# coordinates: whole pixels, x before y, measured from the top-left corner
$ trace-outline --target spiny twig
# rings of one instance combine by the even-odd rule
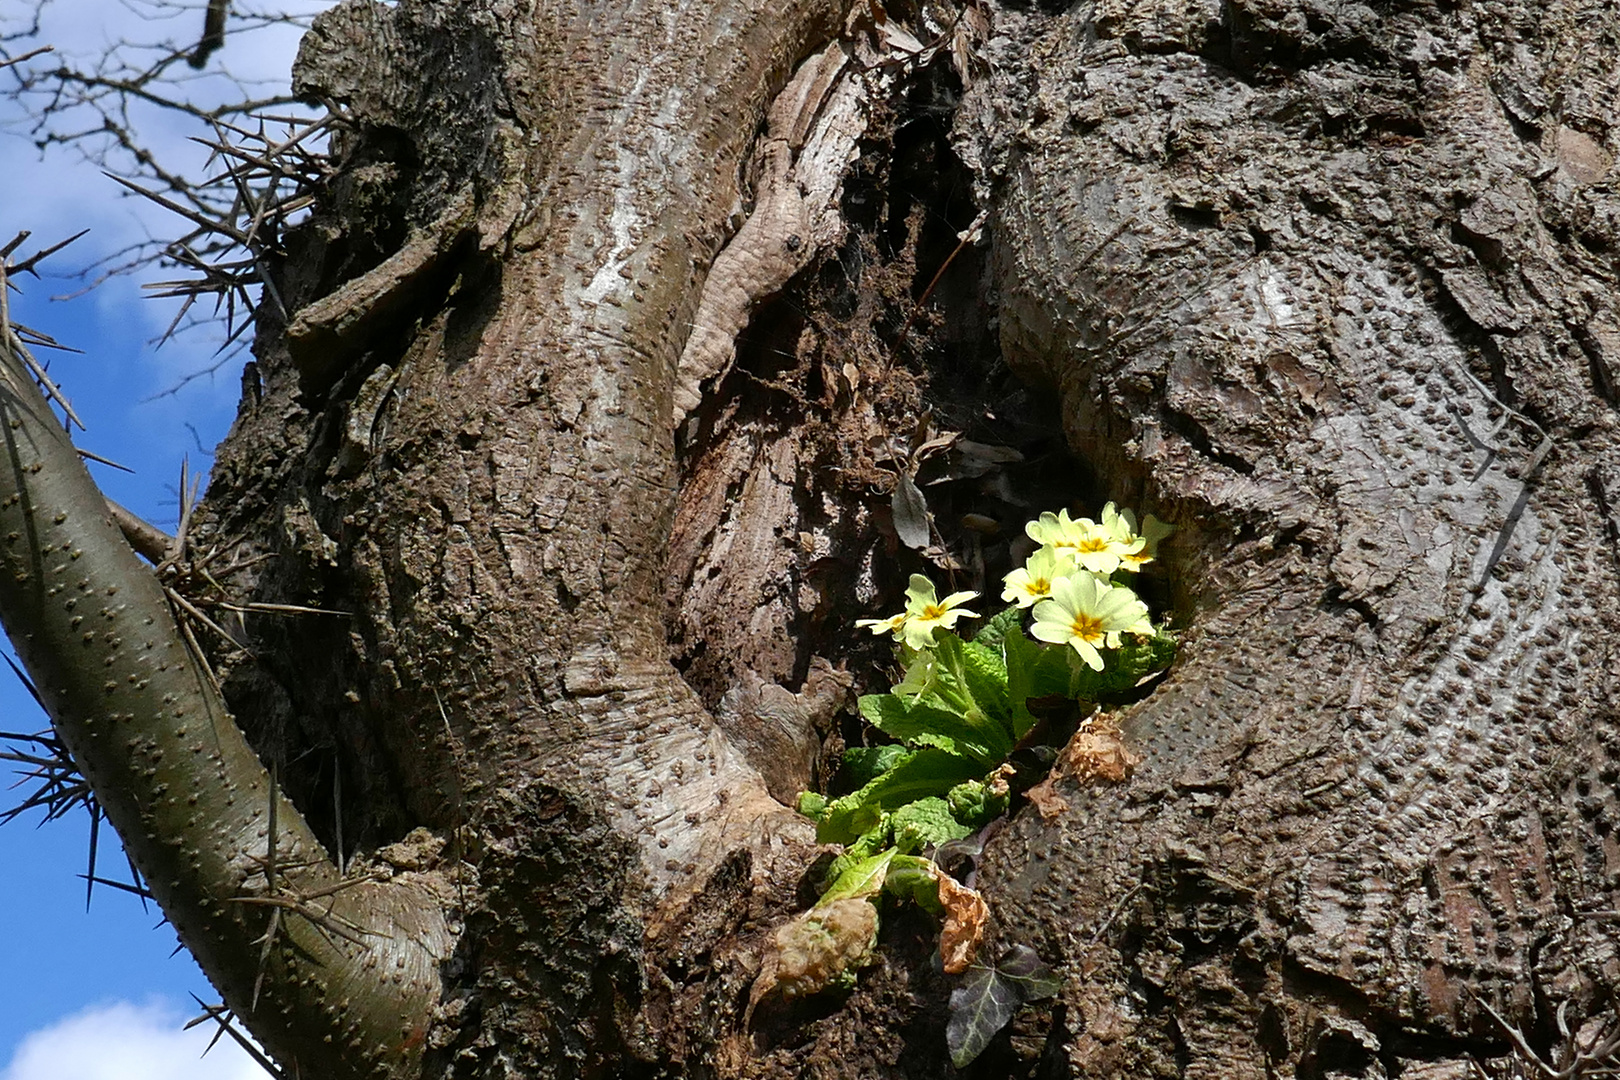
[[[22,361],[45,395],[63,409],[69,421],[84,431],[84,425],[61,390],[49,377],[44,367],[35,358],[24,340],[24,335],[30,336],[37,342],[54,346],[54,341],[49,336],[13,324],[10,319],[9,298],[10,279],[18,267],[27,268],[30,273],[45,254],[60,250],[76,236],[14,264],[9,261],[9,254],[30,235],[24,231],[0,252],[0,348],[5,348]]]
[[[258,940],[261,948],[250,1008],[256,1010],[273,947],[281,932],[284,911],[300,916],[335,946],[335,938],[361,947],[370,931],[328,908],[315,903],[352,887],[375,879],[369,875],[344,879],[319,889],[297,890],[288,883],[286,871],[299,869],[311,863],[286,863],[279,857],[277,812],[279,800],[278,771],[273,767],[270,772],[266,851],[264,857],[249,856],[265,880],[265,893],[230,897],[232,903],[270,908],[270,917],[264,933]]]
[[[193,993],[192,998],[203,1011],[203,1015],[195,1018],[186,1023],[183,1030],[188,1030],[212,1019],[218,1026],[216,1032],[205,1050],[205,1054],[215,1046],[221,1036],[228,1035],[266,1072],[277,1080],[288,1080],[287,1074],[270,1060],[235,1022],[233,1012],[222,1004],[209,1006]]]
[[[1546,1080],[1587,1080],[1591,1078],[1620,1076],[1620,1015],[1612,1012],[1604,1017],[1584,1045],[1579,1036],[1579,1022],[1573,1030],[1568,1023],[1569,1000],[1561,1001],[1554,1015],[1561,1042],[1551,1053],[1551,1061],[1546,1060],[1533,1048],[1522,1030],[1509,1022],[1485,1000],[1469,989],[1470,996],[1497,1024],[1513,1045],[1516,1058]],[[1472,1066],[1481,1076],[1485,1075],[1483,1068],[1475,1061]]]

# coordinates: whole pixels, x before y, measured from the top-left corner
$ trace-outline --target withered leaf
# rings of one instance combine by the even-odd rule
[[[1124,781],[1143,759],[1128,748],[1123,741],[1117,724],[1106,714],[1097,714],[1084,721],[1064,751],[1063,764],[1068,774],[1081,781],[1094,778],[1115,782]]]
[[[988,916],[988,907],[979,893],[960,884],[948,874],[941,873],[938,878],[939,900],[944,912],[944,924],[941,934],[941,955],[945,972],[949,974],[960,974],[971,965],[984,933]]]
[[[910,476],[902,472],[897,475],[897,483],[892,497],[891,506],[896,534],[904,545],[915,550],[922,550],[929,545],[930,536],[929,515],[927,504],[922,493]]]
[[[1068,810],[1068,802],[1056,793],[1055,786],[1058,776],[1050,773],[1046,778],[1025,793],[1027,798],[1041,816],[1042,820],[1049,823]]]
[[[815,906],[777,929],[767,942],[760,972],[754,983],[744,1018],[745,1027],[750,1021],[756,1005],[774,989],[789,999],[820,992],[830,986],[852,982],[855,970],[871,962],[879,924],[878,909],[866,899],[847,898]]]

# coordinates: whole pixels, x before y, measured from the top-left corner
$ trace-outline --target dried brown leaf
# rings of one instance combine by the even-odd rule
[[[1056,793],[1055,786],[1058,776],[1052,773],[1044,780],[1027,791],[1026,796],[1045,822],[1050,823],[1068,810],[1068,802]]]
[[[846,898],[819,905],[778,928],[767,942],[761,968],[752,989],[744,1021],[746,1027],[757,1004],[775,989],[788,999],[816,993],[839,981],[846,974],[870,962],[878,928],[878,909],[866,899]]]
[[[1115,782],[1124,781],[1143,759],[1128,748],[1123,741],[1117,724],[1109,715],[1099,713],[1082,722],[1078,730],[1065,749],[1062,761],[1067,774],[1081,781],[1095,778]]]
[[[949,974],[960,974],[971,965],[984,933],[988,917],[987,905],[979,893],[958,883],[948,874],[940,873],[938,877],[939,901],[944,910],[944,924],[941,935],[941,955],[945,972]]]

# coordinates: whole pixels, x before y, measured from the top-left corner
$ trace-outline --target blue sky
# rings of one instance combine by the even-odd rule
[[[0,97],[0,160],[6,163],[5,199],[0,199],[0,244],[25,228],[43,246],[87,227],[92,233],[44,266],[45,280],[21,279],[25,293],[12,296],[12,318],[83,352],[50,354],[51,371],[89,428],[76,439],[80,446],[130,467],[132,474],[91,466],[107,494],[169,532],[178,514],[177,486],[182,459],[204,471],[235,413],[241,358],[174,390],[188,376],[215,363],[219,331],[192,332],[157,349],[153,346],[175,313],[174,302],[143,299],[139,284],[163,273],[113,279],[72,300],[51,299],[84,288],[77,271],[139,239],[179,233],[172,215],[126,196],[73,148],[57,148],[43,155],[18,131],[13,101]],[[87,914],[84,881],[89,822],[82,812],[42,826],[36,813],[0,828],[0,1005],[0,1080],[240,1080],[265,1074],[226,1040],[204,1060],[197,1057],[210,1036],[201,1028],[181,1035],[179,1026],[198,1011],[190,996],[219,1000],[186,953],[171,956],[177,941],[157,910],[120,891],[99,887]],[[44,38],[69,56],[91,57],[116,37],[194,39],[204,2],[195,0],[171,23],[149,21],[158,0],[77,0],[45,7]],[[286,80],[297,37],[285,29],[229,44],[216,60],[247,80]],[[154,114],[134,117],[138,129],[164,163],[196,168],[202,154],[187,136],[207,134],[188,119]],[[0,730],[37,731],[48,723],[10,673],[0,670]],[[125,879],[127,871],[115,837],[103,830],[98,874]],[[0,0],[0,28],[11,31],[38,0]],[[24,789],[9,790],[11,763],[0,763],[0,807],[12,806]],[[236,0],[233,11],[249,13],[255,0]],[[305,9],[326,6],[318,0],[292,0]],[[194,84],[197,95],[211,93],[207,79]]]

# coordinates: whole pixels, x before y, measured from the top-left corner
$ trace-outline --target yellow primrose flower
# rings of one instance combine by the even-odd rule
[[[885,633],[894,633],[898,635],[909,616],[907,612],[903,612],[897,615],[884,619],[858,619],[855,624],[857,628],[865,628],[870,627],[874,635],[881,635]]]
[[[1036,605],[1033,611],[1035,621],[1031,632],[1036,638],[1050,643],[1071,645],[1085,662],[1095,670],[1103,670],[1103,661],[1098,647],[1118,648],[1120,632],[1133,632],[1147,621],[1147,608],[1131,589],[1113,586],[1090,573],[1054,581],[1051,598]]]
[[[1117,538],[1106,529],[1097,525],[1089,519],[1081,519],[1077,524],[1083,527],[1084,532],[1073,544],[1059,549],[1070,554],[1081,567],[1106,577],[1118,569],[1123,559],[1142,550],[1146,542],[1139,537],[1128,543]]]
[[[1174,532],[1174,527],[1148,514],[1139,534],[1134,514],[1129,510],[1115,511],[1115,505],[1111,502],[1104,507],[1102,515],[1102,527],[1127,546],[1134,546],[1135,550],[1121,555],[1119,566],[1129,572],[1138,572],[1143,564],[1155,560],[1159,541]]]
[[[1145,541],[1138,537],[1126,542],[1106,528],[1087,518],[1070,519],[1066,510],[1060,510],[1056,516],[1048,512],[1026,526],[1026,531],[1031,538],[1063,555],[1069,556],[1082,568],[1106,577],[1119,568],[1122,558],[1142,550]]]
[[[1050,596],[1053,580],[1075,574],[1078,568],[1072,557],[1051,547],[1042,547],[1029,557],[1024,567],[1016,569],[1004,577],[1005,588],[1001,596],[1004,601],[1014,602],[1020,607],[1027,607]]]
[[[1070,548],[1076,545],[1085,533],[1081,523],[1090,524],[1085,518],[1080,521],[1071,520],[1066,509],[1062,509],[1056,514],[1044,511],[1037,520],[1026,523],[1026,534],[1033,540],[1044,547],[1059,548]]]
[[[977,597],[978,593],[967,591],[954,593],[941,600],[937,599],[934,585],[925,575],[912,574],[907,592],[908,601],[905,619],[896,636],[902,635],[906,644],[914,649],[925,649],[932,646],[934,628],[939,627],[951,629],[960,617],[978,618],[977,614],[955,606]]]

